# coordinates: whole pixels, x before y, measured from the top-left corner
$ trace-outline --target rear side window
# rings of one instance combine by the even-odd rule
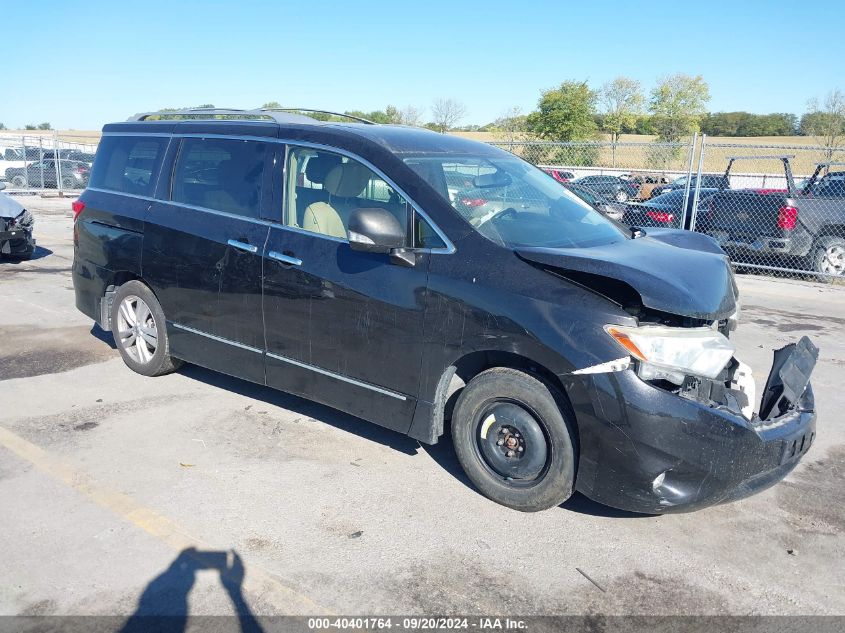
[[[168,139],[161,137],[106,137],[101,140],[96,155],[90,179],[90,187],[135,195],[152,196],[156,174],[159,170]]]
[[[227,139],[210,139],[191,138],[183,140],[173,178],[171,197],[172,201],[258,219],[260,213],[265,162],[267,155],[267,144],[262,142]]]

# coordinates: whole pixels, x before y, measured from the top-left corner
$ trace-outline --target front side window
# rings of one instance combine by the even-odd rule
[[[152,196],[155,178],[160,166],[168,139],[160,137],[114,137],[106,136],[100,141],[91,174],[90,183],[91,187],[137,195]]]
[[[266,143],[248,140],[187,138],[183,140],[174,172],[171,194],[171,201],[258,219],[260,213],[264,168],[268,149]]]
[[[425,180],[479,233],[500,245],[511,248],[522,247],[586,247],[617,242],[627,238],[617,226],[537,168],[515,157],[507,156],[467,156],[463,157],[418,156],[405,159],[406,164]],[[445,177],[448,172],[460,173],[461,177]]]
[[[378,207],[390,211],[407,233],[409,205],[406,200],[380,176],[358,161],[336,153],[308,148],[292,147],[288,154],[286,193],[283,221],[288,226],[335,238],[346,239],[349,218],[356,209]]]

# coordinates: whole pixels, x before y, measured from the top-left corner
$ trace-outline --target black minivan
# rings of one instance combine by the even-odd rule
[[[560,504],[576,489],[598,502],[644,514],[690,510],[747,496],[782,479],[809,448],[815,435],[814,398],[809,378],[819,352],[807,338],[775,352],[774,364],[756,414],[751,370],[736,358],[729,336],[738,318],[737,288],[727,257],[710,237],[680,230],[626,228],[595,211],[538,168],[494,146],[416,128],[316,120],[302,114],[261,110],[145,115],[105,126],[87,189],[75,203],[73,279],[77,308],[112,332],[125,363],[147,377],[173,372],[184,361],[312,399],[431,444],[450,431],[459,462],[483,495],[512,508],[532,512]]]

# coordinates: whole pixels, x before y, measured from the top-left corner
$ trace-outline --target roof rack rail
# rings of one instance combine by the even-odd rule
[[[371,120],[358,116],[345,113],[341,113],[324,110],[304,108],[288,108],[261,108],[260,111],[277,112],[301,112],[321,114],[325,114],[333,116],[345,117],[363,123],[373,125],[377,125],[377,123]]]
[[[815,164],[819,167],[845,166],[845,162],[832,162],[824,161],[826,162],[821,162]]]
[[[314,122],[319,120],[301,113],[327,114],[333,116],[345,117],[365,124],[376,125],[373,121],[353,115],[322,110],[303,108],[258,108],[249,110],[233,108],[186,108],[177,110],[139,113],[129,117],[128,121],[143,121],[155,117],[162,119],[180,118],[199,119],[206,115],[210,118],[221,116],[229,116],[233,118],[254,119],[270,119],[280,123],[288,123],[297,122],[301,123]]]
[[[186,108],[177,110],[138,113],[128,118],[127,121],[144,121],[154,117],[162,119],[182,118],[193,119],[213,118],[219,116],[230,116],[234,119],[239,118],[248,120],[263,119],[269,119],[279,123],[309,123],[317,121],[309,116],[264,109],[255,109],[251,110],[232,108]]]

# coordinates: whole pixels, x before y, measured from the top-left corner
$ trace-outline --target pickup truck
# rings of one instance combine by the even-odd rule
[[[795,187],[788,156],[764,158],[778,158],[783,162],[787,184],[786,190],[720,190],[701,203],[696,210],[695,230],[713,236],[734,261],[745,263],[751,258],[761,260],[768,266],[791,268],[796,267],[819,274],[822,280],[845,276],[845,163],[819,163],[813,174],[799,190]],[[737,158],[730,159],[725,175],[729,177],[730,167]]]

